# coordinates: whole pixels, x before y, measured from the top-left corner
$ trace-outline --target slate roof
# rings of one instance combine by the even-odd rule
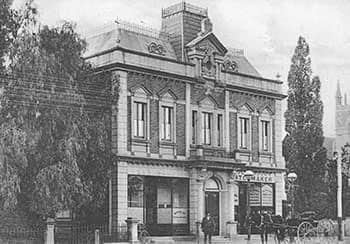
[[[160,36],[151,35],[122,28],[114,28],[114,29],[103,32],[91,37],[87,38],[87,49],[83,56],[86,58],[96,55],[100,53],[107,52],[117,47],[124,48],[129,50],[161,57],[177,60],[175,51],[168,38]],[[262,77],[259,73],[242,53],[238,53],[231,48],[227,50],[223,44],[218,40],[212,32],[199,36],[185,46],[190,47],[195,45],[208,38],[215,46],[216,45],[223,54],[226,53],[224,58],[229,58],[237,63],[238,67],[237,72],[240,73],[257,77]],[[163,47],[165,51],[163,55],[152,53],[150,53],[148,47],[152,42]]]
[[[87,50],[84,55],[84,57],[89,57],[97,54],[103,52],[110,50],[114,48],[119,47],[143,53],[150,54],[148,47],[152,42],[162,46],[165,50],[164,55],[160,55],[154,54],[154,55],[168,58],[176,60],[175,52],[172,46],[167,38],[153,36],[135,32],[121,28],[117,28],[112,30],[105,32],[89,38],[87,38]]]
[[[238,69],[237,67],[237,72],[240,73],[257,77],[262,77],[259,73],[243,54],[243,51],[239,52],[236,51],[238,50],[231,48],[229,48],[228,51],[225,56],[225,59],[228,58],[235,61],[237,63]]]

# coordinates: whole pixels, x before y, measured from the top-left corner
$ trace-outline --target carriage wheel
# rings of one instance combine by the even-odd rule
[[[317,225],[317,232],[319,239],[323,241],[323,243],[332,243],[336,240],[337,236],[337,233],[334,225],[331,220],[327,219],[323,219],[319,221]]]
[[[317,236],[317,233],[314,228],[312,224],[308,222],[303,222],[298,226],[297,233],[297,237],[298,243],[302,243],[304,244],[308,243],[312,243]]]

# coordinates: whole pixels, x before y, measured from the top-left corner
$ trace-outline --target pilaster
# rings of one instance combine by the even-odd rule
[[[229,152],[230,150],[230,141],[229,143],[230,137],[230,133],[233,133],[233,131],[230,131],[230,125],[229,102],[229,91],[226,90],[225,93],[225,110],[224,119],[225,117],[224,124],[224,146],[226,150],[226,152]]]
[[[275,194],[276,194],[275,199],[275,207],[276,215],[282,215],[282,200],[285,199],[284,185],[283,180],[283,176],[282,174],[278,174],[277,176],[276,174]]]
[[[185,111],[186,109],[185,116],[185,136],[186,140],[185,141],[186,145],[185,149],[186,157],[189,157],[190,155],[190,151],[191,137],[192,139],[191,132],[191,114],[192,116],[191,107],[191,84],[187,83],[186,84],[186,104]]]
[[[204,204],[205,198],[203,188],[204,178],[199,177],[196,171],[198,171],[196,169],[192,169],[192,175],[190,179],[190,220],[189,218],[190,224],[190,232],[193,234],[197,233],[196,232],[196,222],[202,220],[204,216]]]
[[[128,178],[127,167],[127,162],[123,162],[119,161],[117,167],[117,179],[116,183],[117,183],[116,187],[117,201],[117,221],[118,225],[122,225],[125,224],[125,220],[127,219],[127,182]]]
[[[114,71],[112,74],[112,82],[119,82],[119,90],[113,92],[119,92],[118,101],[117,99],[117,104],[112,104],[112,137],[113,143],[112,141],[113,146],[112,150],[114,154],[115,153],[121,154],[127,152],[127,118],[127,72],[121,71]]]

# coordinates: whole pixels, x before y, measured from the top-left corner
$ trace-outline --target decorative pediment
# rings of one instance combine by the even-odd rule
[[[187,44],[186,47],[190,48],[205,49],[209,47],[216,53],[217,53],[221,56],[223,56],[227,53],[227,49],[225,47],[219,40],[212,32],[210,32],[204,35],[200,35]]]
[[[209,96],[203,97],[205,98],[201,100],[199,104],[202,106],[209,107],[215,107],[217,106],[217,102],[215,100],[212,96],[208,95]]]
[[[159,92],[159,96],[161,99],[168,100],[172,100],[170,101],[177,100],[177,97],[171,90],[167,89],[169,90],[165,90],[160,93]]]
[[[142,86],[137,86],[130,89],[131,93],[135,96],[150,96],[151,94],[151,93],[148,89],[141,85]]]
[[[239,109],[241,113],[250,113],[254,111],[254,109],[248,104],[246,103],[242,105]]]
[[[261,109],[259,110],[261,111],[260,114],[264,116],[272,116],[274,113],[270,106],[268,105],[265,106]]]

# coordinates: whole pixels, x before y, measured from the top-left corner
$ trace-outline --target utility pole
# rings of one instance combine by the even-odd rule
[[[338,229],[339,229],[338,234],[338,239],[339,241],[343,241],[344,237],[343,236],[343,230],[342,211],[342,174],[341,169],[342,163],[341,156],[338,152],[334,152],[334,159],[336,160],[337,166],[337,211]]]

